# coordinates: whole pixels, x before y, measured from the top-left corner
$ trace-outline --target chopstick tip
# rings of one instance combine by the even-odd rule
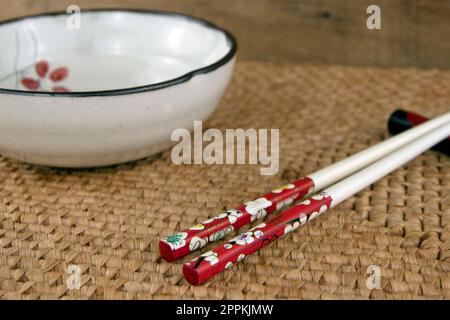
[[[161,257],[167,262],[171,262],[175,260],[176,260],[176,258],[173,253],[173,251],[169,244],[164,241],[161,240],[159,243],[159,249]]]

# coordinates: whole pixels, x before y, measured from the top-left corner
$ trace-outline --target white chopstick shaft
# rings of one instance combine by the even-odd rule
[[[314,182],[315,190],[317,191],[329,186],[355,172],[380,159],[388,154],[409,143],[421,136],[437,128],[450,121],[450,112],[447,113],[435,118],[375,145],[325,168],[308,175]],[[444,136],[442,140],[446,138]]]
[[[392,153],[336,184],[328,188],[324,191],[330,195],[332,199],[331,208],[370,185],[427,150],[446,138],[450,135],[450,121],[445,124],[426,134],[416,140]]]

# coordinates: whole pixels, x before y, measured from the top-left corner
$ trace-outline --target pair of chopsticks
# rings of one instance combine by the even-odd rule
[[[235,209],[226,211],[218,216],[211,218],[184,231],[170,236],[160,241],[160,254],[167,261],[172,261],[203,247],[210,242],[216,241],[233,231],[301,199],[306,195],[314,194],[297,205],[275,216],[211,251],[207,252],[183,265],[183,270],[186,280],[193,285],[200,284],[216,274],[232,266],[260,248],[294,230],[350,197],[433,146],[450,135],[450,112],[445,114],[375,145],[330,166],[315,172],[306,177],[274,190],[253,201],[248,202]]]

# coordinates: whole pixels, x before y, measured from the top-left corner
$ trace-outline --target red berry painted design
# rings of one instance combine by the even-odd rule
[[[62,81],[68,77],[69,71],[68,67],[60,67],[50,72],[49,76],[48,74],[50,69],[49,63],[45,60],[41,60],[35,64],[34,69],[38,79],[34,79],[30,77],[24,77],[20,80],[23,87],[29,90],[34,91],[39,89],[41,91],[66,92],[71,92],[68,88],[64,86],[51,86],[47,80],[47,75],[51,82],[58,82]]]
[[[51,72],[50,77],[51,80],[55,82],[58,82],[65,79],[68,75],[69,70],[65,67],[61,67]]]
[[[36,74],[37,73],[39,77],[43,78],[46,76],[49,69],[49,65],[47,61],[44,60],[39,62],[35,65]]]
[[[36,80],[29,78],[23,78],[21,81],[22,85],[28,89],[31,90],[37,90],[40,86],[39,82]]]
[[[69,92],[71,91],[66,88],[61,86],[58,86],[53,88],[53,92]]]

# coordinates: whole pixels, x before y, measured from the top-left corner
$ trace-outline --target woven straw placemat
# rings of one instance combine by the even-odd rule
[[[450,98],[450,72],[405,69],[383,70],[365,68],[301,66],[239,62],[232,82],[218,109],[205,125],[218,128],[280,128],[280,170],[274,177],[260,176],[258,165],[172,165],[169,150],[153,158],[118,166],[93,170],[62,170],[34,166],[0,157],[0,299],[24,298],[151,299],[184,298],[239,299],[288,298],[301,299],[350,298],[450,298],[450,159],[444,155],[429,151],[321,217],[279,241],[246,258],[245,262],[199,287],[190,286],[182,279],[181,262],[167,263],[159,258],[158,247],[159,238],[232,207],[389,137],[386,127],[387,118],[394,109],[401,107],[430,117],[449,110]],[[366,285],[366,269],[373,264],[381,267],[381,289],[368,289]],[[68,265],[79,265],[81,274],[81,289],[67,289]]]

